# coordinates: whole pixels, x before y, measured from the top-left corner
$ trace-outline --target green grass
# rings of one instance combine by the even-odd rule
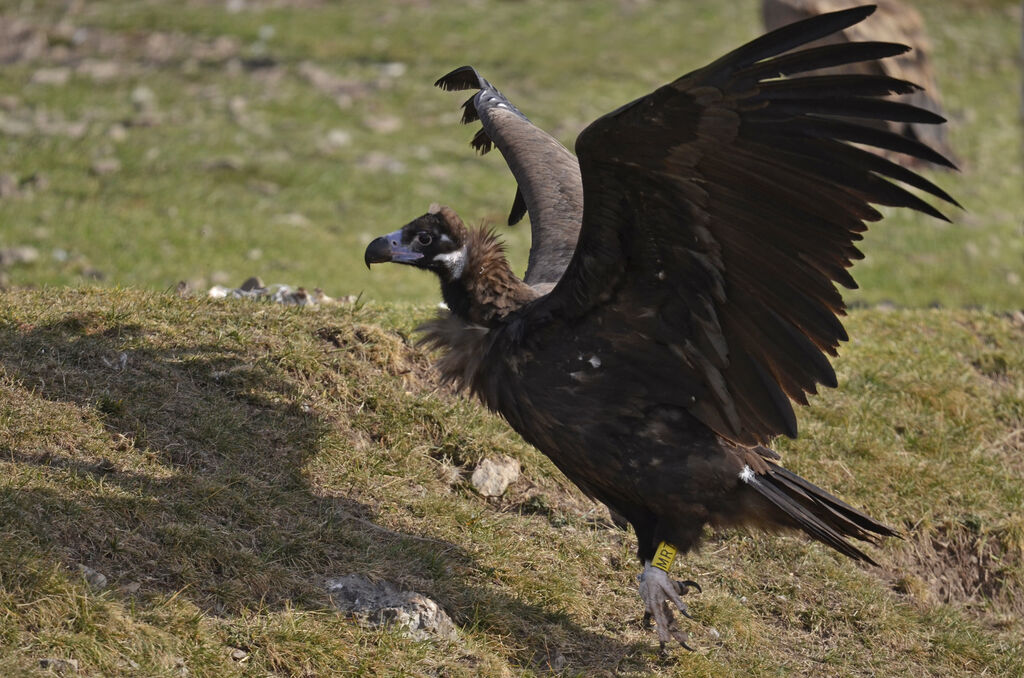
[[[680,560],[676,570],[703,583],[705,592],[692,598],[694,654],[676,651],[668,661],[658,659],[654,637],[639,630],[632,535],[615,529],[540,455],[479,406],[434,387],[428,357],[409,345],[408,330],[431,309],[396,305],[304,309],[123,290],[51,289],[5,293],[0,306],[0,674],[37,676],[40,658],[76,659],[80,675],[103,676],[224,675],[535,675],[559,665],[565,675],[762,676],[786,675],[1021,676],[1024,654],[1020,641],[1024,594],[1024,435],[1024,328],[1019,320],[983,312],[860,310],[848,320],[853,339],[838,362],[841,388],[819,397],[801,413],[802,438],[782,445],[788,465],[907,533],[874,552],[883,568],[866,569],[796,537],[737,533],[713,534],[702,552]],[[458,642],[413,641],[388,631],[366,629],[332,610],[324,581],[352,572],[381,576],[435,598],[460,626]],[[525,475],[500,500],[484,501],[467,484],[476,461],[499,452],[521,459]],[[92,589],[77,571],[83,564],[109,578],[104,589]]]
[[[239,283],[254,273],[269,281],[321,287],[334,296],[365,291],[367,298],[427,301],[436,298],[435,286],[402,270],[365,272],[360,256],[368,240],[424,212],[431,202],[449,203],[471,222],[503,223],[515,188],[498,154],[478,159],[467,145],[473,130],[457,125],[461,98],[432,88],[432,81],[458,64],[474,63],[540,125],[569,144],[590,120],[754,36],[760,31],[757,2],[718,3],[548,2],[311,3],[302,9],[255,2],[252,10],[229,14],[222,3],[116,2],[85,2],[63,21],[86,30],[87,40],[67,57],[52,49],[37,61],[17,61],[0,69],[0,93],[9,96],[3,115],[10,120],[54,119],[87,123],[81,139],[42,133],[33,125],[22,135],[4,135],[0,166],[21,178],[42,172],[50,185],[33,196],[0,200],[0,247],[31,245],[41,253],[38,261],[5,271],[9,285],[104,283],[164,290],[185,279],[201,289],[215,282]],[[1020,308],[1024,273],[1024,200],[1018,98],[1019,3],[922,1],[935,47],[936,69],[950,115],[953,141],[963,160],[963,172],[932,177],[962,202],[967,212],[951,211],[951,226],[898,211],[869,233],[855,274],[864,289],[850,295],[855,303]],[[64,87],[31,83],[37,67],[79,63],[85,57],[116,60],[122,67],[116,78],[100,84],[76,72]],[[54,30],[64,3],[38,2],[5,13],[48,30],[51,44],[66,44],[68,31]],[[310,63],[345,80],[343,107],[302,75]],[[155,124],[140,127],[130,94],[140,84],[153,90],[158,104]],[[508,231],[514,263],[525,264],[527,228]],[[96,158],[119,158],[122,171],[98,177],[89,171]],[[333,147],[323,142],[335,128],[347,132],[349,144]],[[221,57],[210,56],[209,44],[222,37],[233,41]],[[147,49],[147,35],[163,35],[171,49]],[[270,68],[248,68],[244,59],[271,57]],[[375,119],[398,122],[393,131],[375,131]],[[403,75],[387,75],[390,63],[405,64]],[[124,140],[111,138],[111,129],[122,127]]]

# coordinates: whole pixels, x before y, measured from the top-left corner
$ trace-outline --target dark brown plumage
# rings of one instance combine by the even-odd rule
[[[870,203],[908,207],[944,219],[936,209],[896,181],[956,205],[952,198],[926,179],[849,141],[946,165],[950,162],[918,141],[854,122],[850,118],[939,124],[940,116],[885,98],[892,93],[913,93],[917,86],[890,77],[859,75],[803,76],[821,67],[901,55],[905,46],[872,42],[804,47],[866,18],[871,6],[819,16],[770,33],[594,121],[577,138],[578,164],[468,66],[439,80],[447,89],[480,88],[465,106],[467,119],[484,123],[473,144],[497,144],[514,172],[533,225],[534,246],[524,281],[515,277],[491,234],[467,230],[452,209],[437,208],[368,246],[365,262],[397,261],[436,272],[449,311],[425,327],[425,343],[441,350],[441,377],[471,391],[546,455],[579,487],[636,530],[646,612],[657,620],[660,640],[686,640],[673,621],[669,603],[686,613],[680,592],[651,561],[661,541],[685,551],[695,548],[705,525],[753,524],[768,528],[795,528],[855,559],[874,562],[846,538],[868,541],[894,531],[783,468],[769,445],[774,436],[798,433],[791,401],[803,402],[819,385],[837,385],[828,357],[847,336],[837,317],[845,309],[836,285],[855,286],[846,269],[860,255],[854,244],[870,222],[882,217]]]
[[[886,76],[909,81],[921,86],[919,90],[900,97],[900,100],[943,116],[941,96],[934,75],[932,63],[932,44],[928,37],[922,15],[909,4],[895,0],[876,0],[877,10],[871,18],[820,40],[816,44],[836,44],[860,41],[881,41],[905,44],[911,47],[911,51],[883,61],[858,62],[837,68],[824,69],[822,73],[844,73]],[[850,8],[858,4],[857,0],[762,0],[762,11],[765,27],[771,30],[824,13]],[[955,158],[948,137],[946,127],[903,121],[880,121],[878,125],[905,136],[922,141],[951,159]],[[903,156],[902,161],[914,167],[915,158]]]

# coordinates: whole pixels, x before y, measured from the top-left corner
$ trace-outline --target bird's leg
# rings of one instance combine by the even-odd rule
[[[655,621],[661,651],[664,652],[666,644],[674,639],[687,650],[694,651],[688,644],[688,635],[677,627],[671,605],[675,606],[684,617],[691,618],[686,605],[681,598],[692,587],[701,590],[697,583],[689,580],[683,581],[673,581],[667,573],[675,556],[676,549],[663,541],[659,546],[653,561],[646,561],[644,571],[638,576],[640,596],[646,605],[642,623],[645,628],[649,628],[651,619]]]

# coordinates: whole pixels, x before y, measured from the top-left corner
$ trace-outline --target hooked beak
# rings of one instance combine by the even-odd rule
[[[401,240],[402,230],[399,230],[377,238],[370,243],[365,251],[364,260],[368,268],[375,263],[393,262],[398,263],[411,263],[422,258],[424,254],[412,250],[402,245]]]

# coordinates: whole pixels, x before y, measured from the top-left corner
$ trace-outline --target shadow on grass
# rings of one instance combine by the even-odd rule
[[[305,470],[307,460],[319,452],[332,427],[304,404],[299,381],[275,364],[271,355],[261,358],[217,344],[175,343],[163,347],[158,331],[78,313],[51,324],[16,327],[0,324],[0,364],[41,409],[59,412],[55,419],[35,427],[46,449],[11,448],[0,453],[27,474],[44,477],[29,488],[0,490],[0,529],[74,572],[81,563],[105,574],[117,595],[145,605],[147,594],[181,595],[211,615],[232,616],[245,610],[330,609],[325,579],[355,571],[383,577],[436,598],[462,626],[478,623],[521,644],[515,660],[523,666],[543,670],[552,628],[573,647],[573,669],[611,670],[637,649],[583,629],[565,615],[524,603],[471,580],[477,568],[472,557],[456,545],[387,529],[375,523],[375,509],[356,496],[322,495],[311,486]]]

